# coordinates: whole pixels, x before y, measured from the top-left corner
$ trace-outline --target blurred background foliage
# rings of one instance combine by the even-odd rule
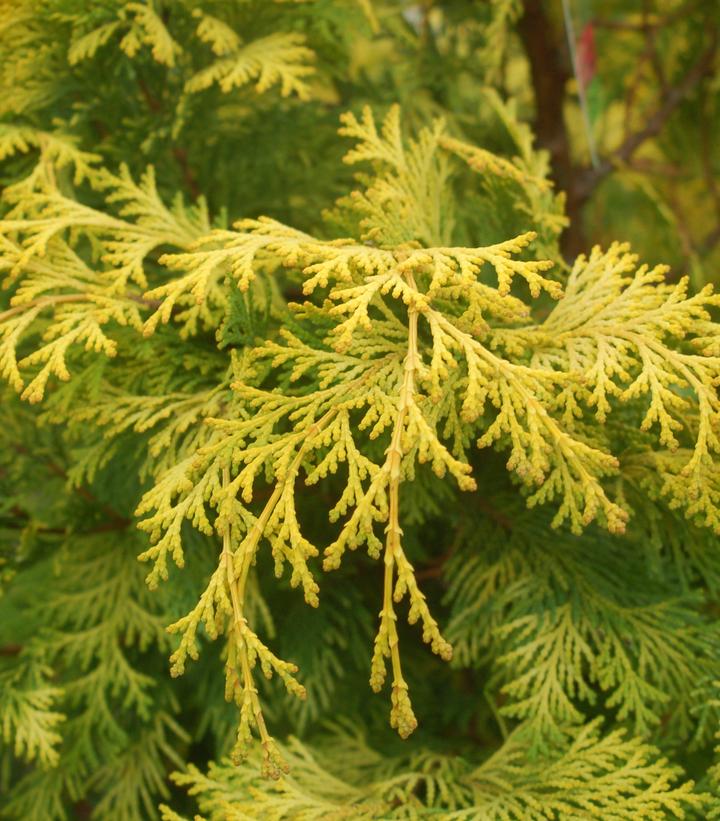
[[[675,276],[689,272],[696,286],[714,278],[720,256],[720,142],[720,78],[717,71],[718,7],[712,0],[450,0],[418,3],[399,0],[295,0],[291,2],[156,2],[150,4],[172,38],[165,54],[155,46],[139,12],[145,4],[111,0],[89,4],[82,0],[0,1],[1,46],[0,157],[3,153],[3,121],[53,128],[113,165],[128,161],[136,174],[155,163],[163,191],[207,196],[212,210],[234,218],[264,213],[309,229],[316,213],[347,186],[338,161],[344,149],[335,134],[339,113],[369,101],[377,108],[399,101],[410,128],[432,115],[443,116],[458,135],[494,151],[516,153],[516,141],[484,94],[489,88],[512,105],[519,122],[530,125],[538,146],[549,151],[553,178],[567,197],[568,226],[561,241],[566,257],[611,240],[629,240],[647,262],[669,262]],[[222,45],[198,34],[201,15],[217,15],[248,44],[275,30],[303,35],[309,72],[302,95],[258,94],[252,83],[210,84],[196,92],[190,83],[222,50]],[[35,161],[23,156],[1,169],[5,183],[17,178],[19,163]],[[21,26],[33,6],[38,8],[32,26]],[[580,110],[579,91],[587,98],[588,117]]]

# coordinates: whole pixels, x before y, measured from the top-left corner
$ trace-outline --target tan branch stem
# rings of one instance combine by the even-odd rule
[[[403,558],[399,512],[399,489],[401,481],[401,468],[403,453],[403,437],[408,413],[414,402],[415,386],[415,374],[418,362],[417,330],[418,324],[418,309],[410,305],[408,309],[408,342],[404,368],[403,382],[400,390],[398,411],[390,444],[387,450],[385,468],[388,473],[389,514],[384,557],[384,584],[383,605],[380,629],[387,631],[387,643],[390,655],[393,675],[393,688],[391,721],[403,738],[407,736],[418,726],[407,694],[407,685],[403,677],[393,599],[395,569],[399,560]],[[412,273],[408,272],[403,276],[410,287],[416,288]]]
[[[100,294],[64,294],[41,297],[12,307],[5,311],[0,313],[0,323],[5,321],[28,310],[36,307],[43,308],[61,304],[84,302],[94,302],[96,297],[104,297]],[[131,301],[142,305],[149,308],[157,308],[161,302],[158,301],[145,299],[138,295],[129,294],[124,297]]]
[[[5,311],[0,313],[0,322],[4,322],[14,316],[22,313],[31,308],[38,307],[42,308],[58,304],[88,301],[88,296],[84,294],[72,294],[70,295],[61,295],[38,298],[13,307]]]

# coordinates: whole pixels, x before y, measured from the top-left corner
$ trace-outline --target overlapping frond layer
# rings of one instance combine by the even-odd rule
[[[30,818],[63,819],[68,798],[75,801],[97,789],[104,793],[103,811],[117,818],[133,819],[153,812],[152,794],[159,789],[164,792],[163,776],[168,760],[178,767],[181,763],[174,746],[185,735],[172,716],[172,703],[154,695],[154,680],[140,654],[152,647],[168,646],[163,620],[150,596],[137,585],[138,569],[131,543],[119,520],[88,534],[72,536],[59,560],[57,579],[33,608],[24,610],[26,619],[40,626],[40,630],[7,673],[1,690],[3,702],[3,737],[17,756],[42,765],[19,778],[6,809],[14,815]]]
[[[569,733],[544,763],[531,760],[520,738],[509,737],[500,751],[478,766],[460,758],[436,753],[393,759],[372,749],[360,734],[338,733],[311,746],[292,739],[284,751],[293,773],[275,784],[260,781],[250,763],[239,768],[217,763],[205,775],[193,767],[186,773],[176,773],[175,780],[196,796],[201,810],[210,821],[223,818],[249,819],[259,812],[271,819],[287,818],[319,819],[329,817],[362,819],[429,818],[440,814],[447,819],[491,818],[500,821],[515,821],[587,814],[617,819],[662,818],[700,808],[703,800],[692,794],[690,783],[677,785],[677,774],[653,748],[615,732],[602,737],[595,723],[578,733]],[[164,807],[163,821],[176,821],[181,817]],[[328,744],[336,752],[328,755]]]
[[[686,507],[687,514],[718,530],[720,525],[716,459],[720,446],[717,432],[720,421],[720,403],[717,389],[720,382],[720,360],[708,331],[713,327],[711,310],[720,304],[720,298],[709,286],[690,296],[687,278],[673,285],[665,282],[666,267],[639,266],[626,245],[615,244],[605,253],[596,247],[588,257],[578,258],[567,282],[566,295],[541,325],[500,335],[526,347],[535,365],[563,371],[574,370],[584,377],[567,386],[561,397],[567,420],[580,413],[581,404],[595,409],[596,420],[604,423],[614,407],[630,404],[640,415],[640,431],[656,431],[659,448],[644,472],[656,474],[650,481],[677,506]],[[629,473],[637,481],[647,481],[631,450],[627,455]]]
[[[448,565],[449,599],[453,610],[447,633],[456,645],[458,663],[483,667],[492,659],[494,682],[503,692],[502,714],[523,720],[531,742],[541,747],[553,741],[569,723],[582,723],[599,703],[613,710],[639,734],[649,734],[662,719],[684,722],[698,682],[714,674],[715,625],[699,613],[702,598],[695,592],[677,589],[675,568],[678,554],[656,557],[653,564],[645,526],[631,526],[623,546],[598,533],[586,533],[580,540],[567,534],[547,540],[535,513],[517,511],[513,519],[494,524],[478,522],[472,548],[460,550]],[[712,550],[713,536],[698,529],[690,538],[701,553]],[[665,523],[665,543],[682,537],[682,520],[669,518]],[[502,533],[503,548],[478,553],[475,541],[497,545]],[[628,547],[635,555],[628,560]]]
[[[473,4],[406,4],[393,0],[145,1],[0,0],[0,303],[0,782],[11,818],[62,821],[91,807],[100,820],[140,821],[158,816],[157,800],[189,807],[166,783],[175,768],[207,818],[581,818],[706,818],[717,812],[718,630],[720,494],[718,297],[637,260],[626,245],[612,244],[566,263],[559,250],[565,198],[549,181],[549,158],[522,120],[533,109],[520,53],[518,0]],[[503,76],[512,99],[487,88]],[[324,735],[319,728],[340,718],[341,728]],[[367,698],[366,681],[388,700]]]
[[[602,434],[593,439],[585,417],[591,411],[604,423],[612,402],[637,408],[646,389],[615,390],[613,378],[636,370],[642,382],[657,381],[647,349],[669,337],[707,330],[710,291],[686,300],[682,286],[660,286],[658,270],[650,274],[620,247],[578,260],[565,288],[542,275],[549,263],[521,257],[534,237],[532,232],[486,248],[427,247],[428,227],[397,218],[407,232],[401,245],[383,242],[387,212],[369,206],[376,190],[401,213],[424,213],[425,180],[447,181],[438,125],[405,148],[395,109],[379,131],[370,113],[346,121],[345,132],[360,140],[349,161],[369,161],[377,166],[373,183],[347,204],[359,214],[361,230],[376,225],[375,239],[321,240],[267,218],[242,221],[233,230],[212,234],[188,252],[166,256],[161,262],[182,275],[146,295],[162,302],[145,327],[147,334],[171,319],[174,303],[189,293],[200,301],[217,269],[228,271],[242,293],[273,268],[296,271],[306,296],[326,295],[322,317],[307,304],[296,311],[298,332],[285,330],[277,340],[256,348],[233,385],[242,418],[211,421],[217,436],[193,457],[168,471],[137,509],[155,545],[142,556],[154,561],[151,584],[168,575],[168,556],[182,564],[182,522],[188,520],[205,533],[217,533],[224,545],[219,566],[196,608],[172,627],[183,635],[173,662],[176,673],[198,654],[197,633],[201,623],[210,636],[236,631],[236,669],[228,665],[228,687],[240,692],[241,726],[239,752],[248,738],[257,707],[249,673],[257,660],[295,689],[294,666],[285,666],[246,625],[243,613],[244,585],[261,545],[268,544],[278,576],[287,562],[292,586],[301,586],[307,603],[317,606],[319,588],[310,564],[321,549],[303,533],[298,480],[314,486],[341,472],[347,485],[328,508],[338,532],[324,551],[324,569],[338,569],[346,551],[365,545],[371,557],[385,559],[384,597],[371,668],[371,687],[383,688],[387,658],[393,669],[391,722],[404,737],[417,726],[400,663],[395,604],[408,595],[410,623],[421,622],[424,639],[435,653],[448,660],[453,652],[430,612],[402,543],[401,487],[415,478],[416,464],[429,463],[437,477],[452,476],[462,490],[473,491],[471,440],[509,452],[507,466],[528,489],[528,504],[556,502],[555,528],[568,521],[575,534],[596,520],[613,533],[623,533],[628,515],[624,498],[613,499],[606,477],[621,476],[622,464]],[[651,646],[668,628],[661,609],[651,624],[641,613],[619,615],[612,630],[578,623],[570,607],[546,612],[544,604],[503,624],[504,636],[513,648],[502,658],[519,677],[506,685],[516,704],[507,714],[536,721],[541,735],[581,718],[571,699],[595,699],[579,669],[586,665],[642,727],[648,722],[647,704],[664,698],[657,685],[639,678],[636,689],[627,684],[631,670],[646,669],[650,659],[622,653],[622,635],[630,621]],[[621,368],[597,360],[604,315],[597,294],[608,303],[607,323],[622,323],[621,305],[635,324],[645,311],[653,318],[636,333],[637,346],[623,343],[619,332],[607,330],[624,361]],[[559,300],[542,325],[531,324],[529,306],[510,292],[515,280],[524,281],[533,297],[544,291]],[[692,354],[692,368],[709,368],[696,382],[706,386],[697,401],[712,413],[715,357]],[[276,775],[274,747],[265,738],[267,767]],[[678,653],[692,644],[673,627]],[[259,487],[267,487],[264,506],[253,505]],[[262,383],[269,376],[284,389],[268,390]],[[672,623],[682,610],[671,604],[666,616]],[[562,316],[573,316],[573,327],[562,333]],[[550,665],[545,676],[537,665],[537,653]],[[567,668],[550,670],[558,658],[567,661]],[[660,438],[670,453],[676,442]],[[264,738],[264,722],[253,724]],[[679,676],[679,655],[671,665]],[[575,340],[589,339],[587,351]]]
[[[113,328],[129,327],[139,331],[142,326],[141,310],[149,305],[138,288],[148,285],[146,271],[151,253],[160,246],[186,247],[210,228],[204,203],[187,210],[179,199],[168,208],[158,196],[152,169],[136,184],[124,167],[117,176],[106,172],[94,172],[97,185],[107,190],[107,202],[118,206],[118,216],[88,207],[51,187],[21,196],[0,224],[1,269],[7,274],[4,284],[11,292],[10,307],[0,314],[0,374],[31,403],[41,401],[49,378],[69,379],[68,357],[78,348],[113,357],[118,353]],[[90,259],[79,250],[88,242],[94,250]]]

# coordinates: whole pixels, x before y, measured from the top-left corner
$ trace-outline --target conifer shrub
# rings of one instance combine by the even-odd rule
[[[0,419],[0,572],[0,811],[10,819],[392,819],[705,819],[717,814],[720,534],[720,298],[707,286],[640,259],[621,238],[567,260],[559,244],[568,222],[564,198],[513,94],[524,58],[516,30],[523,5],[514,2],[426,4],[340,0],[172,3],[4,0],[1,4],[0,205]]]

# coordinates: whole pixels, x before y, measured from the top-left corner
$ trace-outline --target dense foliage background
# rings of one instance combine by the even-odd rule
[[[671,464],[706,418],[709,462],[718,433],[715,305],[704,287],[719,277],[720,241],[718,14],[714,2],[623,2],[304,0],[165,1],[0,0],[0,271],[7,277],[0,295],[0,710],[0,812],[12,819],[179,819],[200,810],[205,818],[708,818],[719,812],[716,737],[720,703],[718,468],[707,467],[705,508],[693,509]],[[551,279],[573,292],[573,260],[593,246],[629,241],[644,264],[666,263],[671,286],[689,274],[690,297],[673,291],[661,305],[630,304],[627,320],[642,337],[670,338],[683,356],[695,337],[709,346],[705,400],[686,371],[655,370],[681,432],[649,436],[637,406],[615,410],[609,426],[588,411],[576,437],[619,456],[622,469],[602,486],[632,513],[624,536],[607,534],[606,522],[552,528],[557,503],[527,507],[520,481],[505,470],[513,434],[467,456],[479,489],[470,495],[428,471],[403,484],[400,516],[406,553],[454,656],[449,665],[432,655],[401,615],[397,627],[419,728],[404,741],[388,725],[388,693],[376,697],[366,686],[382,586],[381,564],[357,550],[332,577],[318,578],[322,606],[313,610],[262,550],[247,582],[247,617],[277,656],[296,664],[308,697],[300,702],[275,679],[257,681],[266,722],[291,773],[276,780],[263,777],[259,744],[241,764],[226,758],[236,743],[238,708],[224,699],[225,643],[199,627],[200,660],[172,679],[166,661],[180,641],[164,629],[193,609],[219,561],[225,515],[208,494],[207,516],[177,526],[185,564],[155,573],[156,590],[146,586],[151,530],[160,478],[208,445],[206,418],[260,420],[274,409],[232,385],[262,384],[277,393],[326,389],[341,364],[286,363],[282,329],[315,352],[333,323],[325,297],[307,292],[300,271],[336,237],[354,236],[369,249],[396,247],[404,254],[438,243],[479,249],[533,231],[538,237],[510,249],[535,296],[531,261],[552,260]],[[540,336],[502,334],[517,321],[515,300],[500,320],[487,305],[466,323],[498,322],[497,347],[526,365],[556,367],[566,354],[543,354]],[[298,489],[302,529],[321,550],[329,542],[327,517],[344,479]],[[223,250],[268,230],[276,260],[210,256],[214,280],[172,288],[187,272],[203,273],[196,249]],[[633,277],[650,293],[666,294],[615,250],[591,274],[621,293]],[[536,330],[553,313],[552,286],[535,302],[519,283],[497,292],[496,268],[482,274],[495,293],[532,304]],[[403,306],[387,308],[385,337],[353,343],[350,353],[369,360],[396,338]],[[374,112],[378,151],[405,150],[409,171],[389,177],[373,152],[364,105]],[[304,234],[286,253],[279,228],[246,223],[242,235],[210,233],[262,215]],[[609,354],[586,382],[627,379]],[[272,496],[272,466],[267,463],[255,503]],[[577,300],[577,323],[605,305]],[[287,307],[307,298],[316,305],[302,314]],[[366,454],[382,462],[383,437]],[[355,143],[357,167],[342,160]]]

